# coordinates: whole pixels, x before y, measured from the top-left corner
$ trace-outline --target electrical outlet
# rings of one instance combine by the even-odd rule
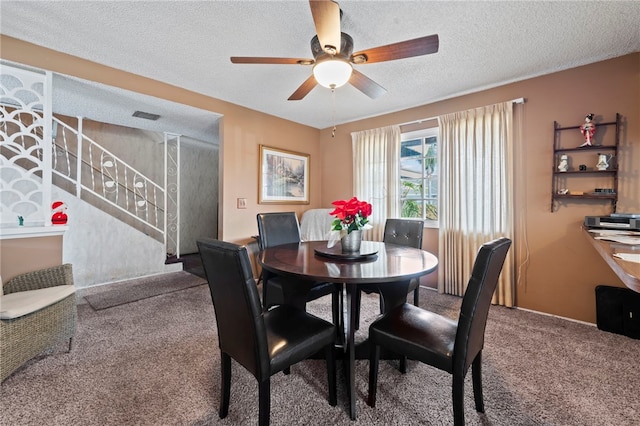
[[[240,209],[246,209],[247,207],[247,199],[245,198],[238,198],[237,201],[237,208]]]

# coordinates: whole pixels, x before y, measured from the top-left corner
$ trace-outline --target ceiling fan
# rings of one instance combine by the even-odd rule
[[[296,58],[258,57],[231,57],[231,62],[235,64],[284,64],[313,65],[313,73],[287,100],[301,100],[318,84],[333,90],[348,82],[369,97],[374,99],[386,93],[385,89],[377,83],[355,69],[352,65],[360,65],[406,58],[436,53],[439,47],[439,39],[437,34],[422,37],[377,47],[353,53],[353,39],[348,34],[341,32],[340,21],[342,12],[339,6],[335,1],[325,0],[309,0],[310,6],[317,34],[311,41],[311,49],[314,59]]]

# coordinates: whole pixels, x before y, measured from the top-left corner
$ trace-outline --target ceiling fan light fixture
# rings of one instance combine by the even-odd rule
[[[352,72],[352,68],[351,64],[344,60],[336,59],[328,59],[315,64],[313,68],[313,74],[318,84],[319,84],[325,87],[333,89],[342,86],[348,82]]]

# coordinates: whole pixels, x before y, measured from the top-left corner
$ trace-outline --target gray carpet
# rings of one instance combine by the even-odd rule
[[[106,289],[92,293],[87,293],[84,297],[91,307],[96,310],[106,309],[156,296],[186,289],[192,287],[202,285],[206,283],[205,279],[190,273],[182,271],[172,273],[150,276],[113,284]],[[126,291],[122,290],[126,287]]]
[[[63,343],[48,355],[29,362],[0,385],[0,425],[245,425],[257,424],[257,383],[239,364],[233,363],[232,398],[228,418],[218,419],[220,370],[214,315],[207,286],[198,286],[98,311],[85,304],[79,305],[79,326],[72,353],[65,353]],[[485,344],[483,371],[486,415],[474,411],[470,374],[466,381],[465,410],[468,425],[635,425],[640,417],[640,368],[640,341],[600,331],[595,327],[531,313],[494,306],[490,311]],[[366,406],[368,362],[360,359],[356,364],[357,421],[349,420],[341,365],[338,371],[338,407],[330,407],[327,401],[326,375],[323,360],[308,360],[292,368],[291,375],[278,374],[272,378],[272,425],[452,425],[451,376],[410,360],[407,375],[399,374],[396,362],[381,362],[377,407]],[[422,289],[421,296],[423,306],[451,316],[456,316],[460,299]],[[364,294],[363,298],[362,325],[357,339],[366,336],[366,328],[378,311],[377,296]],[[330,297],[311,303],[309,311],[330,319]]]

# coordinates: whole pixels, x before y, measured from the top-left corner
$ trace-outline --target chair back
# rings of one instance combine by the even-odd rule
[[[267,248],[280,245],[299,242],[301,241],[299,224],[295,212],[277,212],[275,213],[261,213],[257,214],[257,220],[259,235],[259,245],[261,250]]]
[[[424,221],[422,220],[406,219],[387,219],[385,225],[383,240],[386,243],[390,243],[417,248],[422,248]]]
[[[483,348],[486,323],[491,302],[507,253],[511,245],[511,240],[507,238],[500,238],[484,244],[479,251],[475,261],[470,280],[462,300],[454,349],[453,362],[453,368],[464,375],[476,356]]]
[[[259,380],[270,375],[266,328],[262,312],[262,308],[257,288],[253,276],[250,261],[245,247],[230,243],[213,239],[202,239],[197,242],[215,311],[220,349],[241,364]]]

